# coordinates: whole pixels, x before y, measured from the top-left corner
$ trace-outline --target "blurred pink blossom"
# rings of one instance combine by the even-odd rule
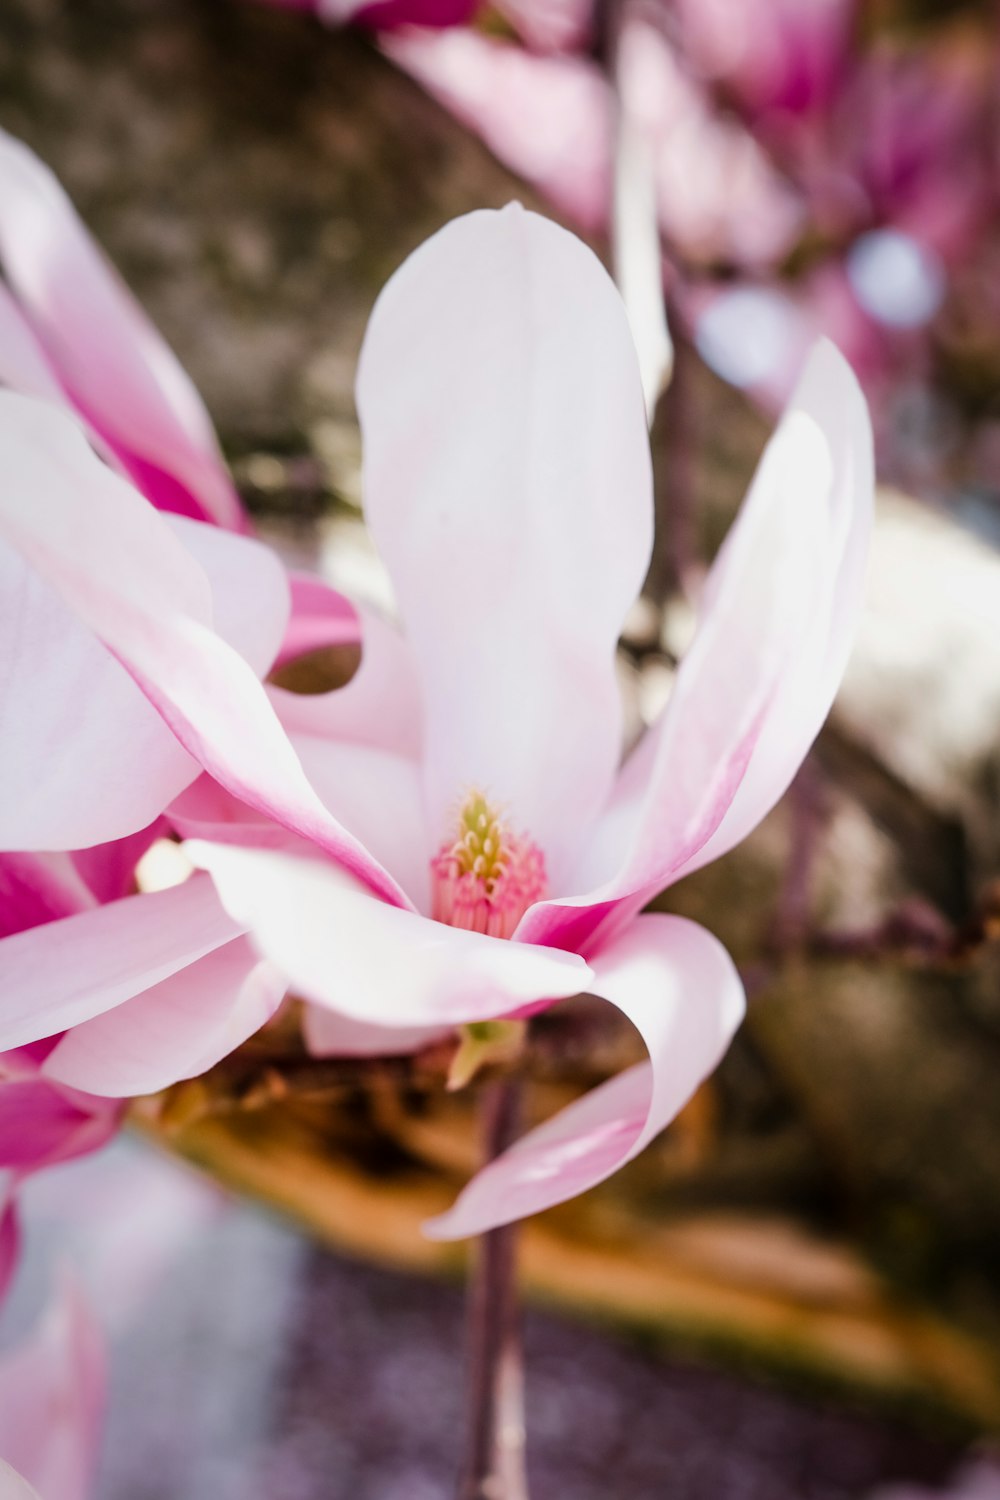
[[[997,183],[989,155],[990,82],[987,55],[974,45],[944,44],[912,50],[882,40],[865,54],[853,53],[822,106],[794,129],[783,115],[753,125],[763,143],[795,182],[809,209],[808,223],[817,240],[798,275],[772,276],[770,287],[746,286],[746,307],[766,296],[786,329],[764,378],[743,384],[772,411],[786,398],[796,371],[795,348],[817,332],[833,337],[848,351],[880,416],[901,386],[931,379],[931,343],[959,286],[988,249],[987,230],[997,211]],[[714,300],[701,289],[702,309],[693,329],[700,347],[713,340]],[[745,289],[737,283],[718,290],[720,306],[738,308]]]
[[[105,1145],[118,1127],[120,1112],[118,1101],[86,1094],[48,1079],[42,1072],[42,1064],[58,1042],[54,1037],[31,1046],[0,1053],[0,1169],[12,1172],[18,1180],[29,1172],[89,1153]]]
[[[175,712],[150,703],[139,671],[103,643],[93,625],[100,608],[92,577],[78,598],[63,597],[51,564],[63,547],[120,579],[124,595],[144,611],[146,581],[132,564],[145,559],[164,582],[157,602],[203,682],[202,714],[210,719],[225,699],[248,695],[280,747],[284,740],[258,680],[273,664],[317,645],[358,639],[358,618],[344,600],[316,580],[287,576],[275,556],[257,543],[187,515],[157,514],[150,504],[244,525],[196,395],[89,239],[52,176],[25,148],[0,135],[0,261],[8,281],[0,287],[4,392],[0,393],[0,437],[6,480],[0,518],[0,630],[5,731],[0,756],[5,793],[0,825],[0,1048],[5,1053],[0,1098],[0,1151],[21,1171],[107,1138],[117,1110],[104,1098],[151,1089],[201,1070],[263,1022],[280,1001],[284,988],[213,899],[209,882],[136,896],[134,866],[161,828],[160,813],[213,755],[212,748],[178,727]],[[156,655],[161,626],[146,607],[146,647]]]
[[[535,55],[512,43],[464,30],[438,34],[406,32],[383,43],[389,55],[486,141],[497,156],[585,229],[605,225],[610,207],[614,103],[611,87],[598,65],[581,57]],[[793,243],[802,224],[802,207],[792,189],[776,174],[744,125],[714,113],[697,84],[680,69],[674,52],[659,29],[638,23],[624,34],[621,68],[631,107],[652,147],[661,226],[669,247],[686,259],[702,262],[724,260],[755,265],[779,259]]]
[[[96,444],[159,508],[244,530],[244,516],[221,457],[210,420],[192,383],[87,233],[56,179],[25,146],[0,130],[0,379],[6,387],[69,407],[81,416]]]
[[[17,1500],[34,1491],[40,1500],[88,1500],[96,1476],[105,1401],[105,1363],[103,1340],[76,1283],[64,1276],[61,1286],[34,1331],[22,1344],[0,1356],[0,1456],[17,1474],[0,1472],[0,1495],[5,1500]],[[17,1475],[31,1486],[31,1492],[16,1484]]]
[[[495,8],[503,15],[527,46],[536,51],[545,52],[581,52],[587,50],[594,39],[595,25],[594,0],[496,0]]]
[[[858,63],[829,126],[834,160],[862,191],[869,222],[892,225],[948,261],[965,256],[995,205],[997,189],[989,156],[992,81],[982,51],[973,47],[902,50],[883,43]]]
[[[680,45],[691,65],[703,76],[726,87],[752,116],[772,114],[783,119],[820,110],[833,96],[849,64],[852,26],[858,9],[858,0],[679,0],[674,9]]]

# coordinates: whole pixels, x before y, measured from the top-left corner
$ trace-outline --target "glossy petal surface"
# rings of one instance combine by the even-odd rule
[[[0,942],[0,1049],[7,1050],[65,1030],[124,1003],[240,935],[241,929],[222,909],[208,880],[193,878],[184,884],[158,892],[134,896],[19,933]]]
[[[621,919],[620,902],[635,912],[659,889],[739,842],[767,813],[787,787],[824,719],[842,672],[858,612],[870,524],[873,486],[870,430],[864,403],[851,371],[832,345],[820,344],[807,366],[795,397],[766,451],[749,495],[706,583],[698,632],[682,664],[666,709],[625,766],[577,878],[605,879],[584,897],[534,909],[522,923],[521,936],[535,940],[588,942],[604,922]]]
[[[236,796],[326,849],[390,900],[406,901],[394,883],[325,810],[306,778],[248,662],[212,629],[212,601],[207,575],[155,511],[97,459],[72,421],[44,404],[0,393],[0,464],[19,481],[0,496],[0,533],[44,582],[124,667],[188,753]],[[138,823],[140,828],[171,799],[167,796]],[[136,784],[148,793],[150,777],[144,774]],[[27,493],[34,497],[31,507],[19,503]],[[72,774],[74,785],[81,774],[77,765]]]
[[[56,1046],[43,1065],[43,1076],[99,1096],[122,1097],[155,1092],[177,1081],[203,1073],[257,1031],[273,1015],[285,994],[284,976],[256,954],[245,939],[237,938],[119,1005],[75,1026]]]
[[[208,416],[189,378],[89,236],[55,177],[24,145],[0,131],[0,265],[26,319],[75,404],[118,452],[124,463],[155,478],[157,471],[188,496],[184,510],[239,529],[245,525],[242,509],[226,472]]]
[[[677,917],[650,915],[638,918],[622,937],[610,941],[592,957],[593,989],[619,1008],[640,1032],[651,1058],[605,1083],[526,1136],[472,1180],[449,1211],[424,1227],[433,1238],[461,1238],[533,1214],[597,1185],[636,1155],[671,1121],[721,1057],[744,1013],[743,989],[730,957],[715,938],[692,922]]]
[[[417,658],[426,717],[425,762],[429,821],[442,835],[469,789],[481,789],[541,846],[554,869],[574,849],[607,795],[620,753],[621,713],[614,663],[615,642],[648,563],[652,519],[649,450],[636,356],[621,300],[593,253],[565,230],[515,205],[457,219],[421,247],[390,280],[375,306],[362,352],[357,392],[365,450],[365,505],[368,522],[395,586],[401,617]]]
[[[574,994],[587,987],[591,971],[576,955],[523,945],[449,927],[376,899],[339,867],[283,853],[193,842],[184,846],[195,865],[210,871],[224,906],[251,937],[257,949],[285,973],[293,992],[366,1024],[399,1028],[448,1026],[505,1014],[532,1002]]]

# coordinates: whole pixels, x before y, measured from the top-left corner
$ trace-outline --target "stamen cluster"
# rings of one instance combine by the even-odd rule
[[[504,938],[510,938],[527,908],[545,896],[548,884],[543,853],[527,835],[514,833],[499,816],[482,793],[474,792],[468,797],[459,815],[455,839],[444,843],[431,862],[434,879],[434,918],[446,924]]]

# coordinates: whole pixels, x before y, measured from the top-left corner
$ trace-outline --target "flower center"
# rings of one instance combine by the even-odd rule
[[[434,885],[433,918],[453,926],[505,938],[511,937],[523,913],[546,894],[547,884],[544,856],[535,843],[524,834],[514,834],[483,795],[475,791],[468,797],[458,816],[454,839],[445,841],[431,862]]]

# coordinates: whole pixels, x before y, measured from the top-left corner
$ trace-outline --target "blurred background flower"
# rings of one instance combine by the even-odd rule
[[[810,341],[825,332],[850,356],[878,409],[882,473],[942,501],[998,485],[992,467],[1000,352],[996,267],[1000,234],[1000,163],[995,102],[999,65],[994,9],[986,3],[961,6],[828,0],[647,0],[603,7],[587,0],[531,5],[481,3],[460,7],[370,7],[354,13],[318,4],[323,19],[383,27],[382,47],[545,198],[584,229],[606,228],[610,214],[614,100],[600,56],[609,15],[626,16],[625,86],[653,148],[667,287],[678,323],[713,369],[774,411],[786,398]]]

